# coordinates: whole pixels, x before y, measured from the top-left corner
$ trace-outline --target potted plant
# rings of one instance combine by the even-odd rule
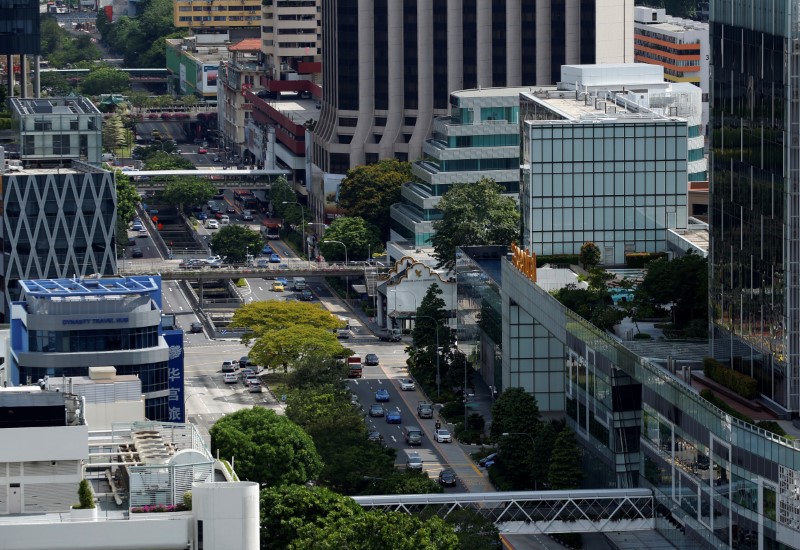
[[[73,521],[97,521],[97,510],[92,489],[90,484],[87,479],[82,479],[79,485],[78,493],[79,499],[79,504],[71,506],[71,517]]]

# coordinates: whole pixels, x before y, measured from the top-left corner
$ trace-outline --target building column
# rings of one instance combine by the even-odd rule
[[[565,58],[566,64],[580,64],[580,7],[579,0],[565,0]]]
[[[374,13],[372,0],[358,0],[358,61],[358,102],[359,113],[357,125],[350,146],[350,162],[351,166],[361,165],[365,163],[365,144],[368,140],[374,124],[375,109],[374,74]]]
[[[27,98],[27,86],[28,82],[27,67],[27,62],[26,55],[20,53],[20,98]]]
[[[477,84],[478,88],[484,88],[493,86],[492,71],[492,9],[491,0],[477,0],[476,11],[476,53],[477,75]]]
[[[40,73],[40,66],[41,56],[37,54],[34,58],[34,94],[35,98],[41,98]]]
[[[388,86],[388,108],[386,125],[379,144],[379,158],[393,158],[396,141],[401,131],[404,118],[404,97],[406,88],[405,84],[404,63],[404,2],[400,0],[389,1],[387,8]],[[410,45],[411,48],[417,45]]]
[[[423,143],[427,139],[432,123],[434,109],[433,104],[434,91],[433,82],[433,55],[417,55],[418,88],[417,97],[418,106],[417,121],[408,145],[409,159],[421,157]],[[433,52],[433,38],[434,34],[433,21],[433,0],[417,0],[417,52]]]
[[[521,86],[521,16],[521,7],[520,0],[507,0],[506,9],[506,68],[507,80],[506,85],[509,87]]]
[[[6,57],[7,77],[7,81],[8,97],[14,97],[14,84],[13,59],[13,55],[9,54]]]
[[[448,92],[449,93],[463,89],[463,7],[462,0],[447,0],[447,64]],[[442,32],[439,28],[438,32]]]
[[[534,54],[536,57],[536,82],[527,84],[543,85],[554,84],[551,82],[551,31],[550,27],[551,23],[551,0],[536,0],[535,23],[535,50]]]

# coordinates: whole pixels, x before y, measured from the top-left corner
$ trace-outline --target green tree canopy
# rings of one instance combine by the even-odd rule
[[[343,355],[346,349],[340,343],[335,333],[327,329],[305,324],[298,324],[288,328],[271,331],[257,339],[252,346],[250,355],[258,363],[272,369],[276,369],[281,366],[286,367],[296,361],[300,361],[312,357],[331,357]]]
[[[343,518],[351,518],[363,513],[363,508],[348,498],[322,487],[309,487],[301,485],[285,485],[262,490],[260,496],[261,532],[261,547],[266,550],[283,550],[296,540],[299,530],[307,525],[322,526],[327,522]]]
[[[213,184],[209,181],[194,177],[174,177],[165,187],[162,196],[168,203],[177,205],[181,208],[202,205],[208,201],[215,195],[217,191]],[[227,226],[224,230],[239,226]]]
[[[540,415],[536,399],[521,388],[515,387],[504,391],[492,407],[492,424],[489,433],[495,440],[502,459],[502,469],[516,489],[535,489],[533,458],[535,453],[534,442],[541,425]],[[510,435],[503,436],[503,432]]]
[[[437,353],[439,353],[439,374],[443,380],[447,377],[448,366],[452,360],[452,334],[447,323],[449,316],[445,302],[441,297],[443,292],[437,283],[432,283],[428,288],[425,295],[416,312],[412,334],[412,345],[409,352],[409,360],[413,374],[419,380],[425,380],[429,384],[436,384]],[[437,343],[440,349],[437,351]]]
[[[376,495],[383,494],[387,495],[414,494],[429,494],[442,493],[443,489],[435,480],[429,477],[427,473],[421,471],[411,470],[394,470],[384,478],[375,480],[361,493],[367,495]]]
[[[83,94],[90,95],[98,95],[104,93],[110,93],[123,92],[130,89],[130,77],[128,73],[109,67],[100,67],[91,71],[80,83],[80,90]]]
[[[285,329],[297,325],[304,324],[331,331],[341,326],[342,322],[334,315],[320,305],[298,301],[287,301],[269,300],[271,301],[253,302],[242,306],[235,311],[230,326],[237,328],[246,328],[249,332],[242,337],[243,344],[249,344],[252,339],[260,337],[270,332]]]
[[[682,257],[669,260],[662,258],[647,263],[647,272],[641,284],[636,288],[635,301],[643,301],[653,307],[666,307],[672,304],[673,320],[677,325],[685,325],[694,321],[699,325],[705,325],[708,313],[708,261],[696,254],[691,253]]]
[[[339,186],[339,205],[349,217],[359,217],[378,229],[380,242],[386,242],[389,238],[390,208],[392,204],[400,202],[400,190],[403,183],[414,181],[411,171],[411,164],[391,158],[382,160],[373,164],[358,166],[349,170]]]
[[[40,28],[41,52],[51,66],[55,68],[63,68],[67,65],[77,63],[81,61],[92,61],[101,59],[102,55],[100,50],[88,35],[73,36],[65,29],[60,27],[56,19],[51,15],[42,15],[40,21]]]
[[[128,236],[127,231],[128,224],[133,218],[136,212],[136,206],[141,199],[135,187],[128,177],[124,173],[119,170],[115,170],[117,202],[116,242],[118,246],[118,250],[124,250],[127,245]]]
[[[293,368],[286,376],[286,384],[289,389],[307,389],[318,386],[341,386],[342,380],[346,378],[348,367],[342,362],[333,357],[324,357],[312,356],[298,359],[293,362]]]
[[[97,17],[96,24],[103,39],[117,52],[121,53],[126,67],[164,67],[166,62],[165,53],[165,38],[174,38],[187,35],[185,30],[177,30],[173,23],[173,6],[171,0],[146,0],[141,3],[141,13],[136,17],[123,16],[112,23],[107,18],[104,11],[100,10]]]
[[[584,270],[590,270],[596,266],[600,262],[601,256],[601,252],[598,246],[591,241],[587,241],[581,246],[580,251],[579,259]]]
[[[581,450],[575,440],[574,432],[568,428],[564,428],[557,436],[553,448],[548,475],[548,482],[551,490],[576,489],[580,487],[580,483],[583,478],[583,472],[581,466]]]
[[[211,237],[211,247],[214,253],[220,255],[229,263],[238,264],[245,263],[247,253],[254,254],[262,248],[263,242],[260,234],[243,225],[228,225],[223,227]]]
[[[319,245],[322,255],[329,261],[341,261],[346,259],[350,261],[362,261],[368,259],[370,251],[375,251],[381,246],[376,229],[365,222],[364,218],[356,217],[340,217],[335,219],[325,231]],[[323,241],[339,241],[346,246],[346,253],[342,244]]]
[[[318,550],[374,550],[380,548],[390,548],[394,550],[456,550],[459,546],[458,538],[451,527],[436,516],[425,521],[401,512],[368,511],[354,517],[341,517],[325,523],[321,526],[310,524],[300,529],[298,538],[288,548],[296,550],[314,548]]]
[[[468,508],[464,508],[459,510],[454,510],[450,512],[445,520],[446,523],[452,526],[458,537],[460,550],[485,550],[489,548],[502,548],[499,539],[499,531],[492,521],[484,517],[477,511]]]
[[[163,151],[160,146],[143,147],[134,149],[134,153],[141,154],[146,170],[193,170],[197,168],[189,160],[177,155],[172,155]]]
[[[519,236],[520,213],[514,198],[503,196],[501,187],[491,179],[483,178],[477,182],[469,184],[456,184],[443,196],[438,205],[443,217],[433,223],[435,233],[431,240],[435,256],[439,262],[438,267],[454,268],[456,247],[488,244],[509,245]]]
[[[624,310],[614,307],[609,293],[606,288],[592,289],[582,289],[573,284],[570,284],[552,293],[553,296],[566,307],[573,311],[603,330],[610,330],[626,316]]]
[[[311,439],[302,429],[286,417],[277,415],[274,411],[259,407],[254,407],[227,415],[217,421],[210,431],[212,451],[219,451],[220,456],[229,460],[233,459],[236,471],[240,478],[260,483],[270,487],[288,484],[302,484],[317,478],[323,465]]]

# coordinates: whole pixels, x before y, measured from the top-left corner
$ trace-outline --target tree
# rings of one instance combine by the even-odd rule
[[[581,289],[573,284],[569,284],[551,294],[566,307],[603,330],[610,330],[626,316],[625,310],[614,307],[610,294],[606,288],[596,289]]]
[[[530,489],[536,487],[533,468],[533,458],[536,451],[534,442],[541,426],[540,415],[536,399],[521,388],[515,387],[504,391],[492,407],[492,423],[489,434],[495,439],[502,461],[498,464],[516,489]],[[503,436],[503,432],[510,435]]]
[[[563,425],[557,421],[551,421],[543,424],[535,438],[535,450],[533,458],[533,476],[536,483],[538,483],[538,488],[542,489],[548,480],[548,474],[553,448],[557,437],[560,430],[563,429]]]
[[[345,363],[332,357],[322,357],[312,356],[299,359],[293,362],[293,368],[288,374],[285,381],[288,389],[306,389],[319,386],[332,386],[341,385],[341,381],[347,377],[348,368]]]
[[[274,215],[284,218],[287,211],[297,199],[296,195],[291,185],[284,176],[280,176],[271,183],[269,196]]]
[[[448,366],[452,359],[452,335],[447,323],[449,318],[445,302],[441,297],[443,292],[437,283],[432,283],[428,288],[425,295],[416,312],[412,334],[412,345],[409,352],[409,359],[413,373],[417,379],[435,384],[437,352],[439,355],[439,373],[442,378],[447,377]],[[437,344],[441,349],[437,350]]]
[[[477,182],[470,184],[456,184],[443,196],[438,205],[443,217],[433,223],[435,233],[431,239],[435,257],[439,261],[438,267],[454,268],[456,248],[460,246],[487,245],[493,244],[510,245],[519,235],[519,210],[513,198],[504,196],[501,188],[493,179],[483,178]]]
[[[246,345],[256,338],[263,336],[270,332],[285,329],[297,325],[309,325],[331,331],[341,326],[341,321],[335,316],[318,304],[296,301],[283,301],[272,300],[268,301],[249,303],[237,309],[234,313],[230,326],[236,328],[245,328],[249,330],[242,338],[242,343]]]
[[[80,85],[81,93],[88,95],[98,95],[104,93],[124,92],[130,89],[130,76],[126,72],[108,67],[101,67],[91,71],[83,80]]]
[[[574,432],[570,429],[565,427],[557,436],[553,448],[548,475],[548,482],[551,490],[578,489],[583,476],[581,465],[581,450],[575,440]]]
[[[214,253],[224,258],[226,262],[234,264],[241,264],[245,262],[247,253],[254,253],[260,250],[263,246],[263,242],[259,233],[254,231],[243,225],[228,225],[223,227],[217,233],[212,236],[210,245]]]
[[[443,490],[437,481],[429,477],[427,473],[421,471],[411,470],[395,470],[385,478],[376,480],[375,483],[369,485],[367,489],[360,494],[367,495],[378,495],[383,494],[387,495],[414,494],[429,494],[442,493]]]
[[[392,158],[382,160],[373,164],[358,166],[349,170],[339,186],[339,205],[348,217],[361,217],[368,223],[378,228],[380,241],[385,243],[389,238],[390,206],[400,202],[400,190],[403,183],[414,181],[414,177],[411,172],[411,164]]]
[[[394,550],[456,550],[458,546],[458,539],[452,528],[436,516],[424,521],[402,512],[368,511],[352,517],[339,518],[326,522],[321,526],[310,524],[299,529],[298,537],[288,548],[296,550],[314,548],[318,550],[340,550],[344,548],[351,550],[373,550],[377,548],[390,548]]]
[[[136,212],[136,206],[140,201],[140,197],[135,187],[128,177],[120,170],[115,170],[117,202],[116,241],[119,250],[124,250],[128,242],[127,229],[128,223],[132,220]]]
[[[254,343],[249,354],[257,363],[276,370],[280,365],[286,368],[295,361],[311,357],[331,357],[344,354],[346,349],[340,344],[336,334],[326,329],[304,324],[299,324],[288,328],[272,331],[258,338]]]
[[[134,149],[134,153],[139,153],[142,157],[146,170],[192,170],[197,169],[190,160],[184,158],[178,155],[172,155],[162,151],[160,146],[155,146],[151,147]]]
[[[103,126],[103,141],[104,149],[112,152],[121,145],[119,144],[125,142],[125,130],[120,116],[110,116],[105,122]]]
[[[59,73],[51,73],[50,72],[41,74],[40,79],[41,88],[49,90],[48,95],[55,97],[61,96],[65,96],[72,92],[74,88],[70,83],[66,77]]]
[[[380,245],[376,229],[368,225],[363,218],[345,217],[340,217],[335,219],[325,231],[319,245],[322,254],[328,261],[339,261],[347,259],[351,261],[366,260],[369,256],[371,250],[376,250]],[[326,240],[331,241],[339,241],[345,245],[347,250],[339,243],[325,243]]]
[[[707,260],[692,252],[682,257],[669,260],[662,258],[647,263],[647,272],[642,282],[636,289],[634,301],[644,301],[654,308],[660,308],[672,306],[673,322],[679,326],[693,323],[702,327],[706,325],[708,310],[708,293]]]
[[[174,177],[165,187],[161,197],[169,203],[176,205],[181,209],[204,204],[212,198],[218,191],[211,182],[194,177]],[[239,227],[237,226],[226,226],[220,233],[230,228]]]
[[[579,258],[583,268],[588,271],[597,266],[601,258],[601,253],[599,247],[589,240],[581,246]]]
[[[445,519],[445,523],[452,526],[459,539],[459,546],[460,550],[483,550],[494,547],[498,548],[502,547],[499,541],[499,531],[493,522],[476,511],[468,508],[459,509],[451,511]]]
[[[94,496],[90,482],[85,478],[80,481],[78,490],[79,502],[77,508],[84,509],[92,509],[96,507],[94,500]]]
[[[227,415],[217,421],[210,431],[212,448],[222,457],[234,461],[236,471],[240,478],[260,483],[270,487],[288,484],[302,484],[317,477],[323,465],[311,439],[303,430],[286,417],[277,415],[274,411],[259,407],[254,407]]]
[[[287,485],[263,490],[260,495],[261,539],[262,548],[268,550],[282,550],[288,547],[297,537],[300,529],[308,525],[322,526],[327,522],[343,518],[351,518],[364,513],[363,508],[350,499],[323,487],[309,487],[301,485]]]

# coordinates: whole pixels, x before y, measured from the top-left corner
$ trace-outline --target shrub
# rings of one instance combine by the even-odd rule
[[[93,492],[91,486],[88,480],[82,479],[79,485],[78,494],[79,498],[79,502],[78,506],[73,506],[74,508],[83,509],[92,509],[96,507]]]
[[[645,267],[647,263],[660,258],[667,258],[667,254],[664,252],[633,252],[625,255],[625,259],[626,267],[631,268],[641,268]]]
[[[757,387],[757,382],[754,378],[738,372],[720,362],[710,358],[706,358],[703,362],[703,371],[705,376],[744,397],[750,399],[754,398],[758,394]]]
[[[159,513],[174,512],[187,511],[187,507],[183,504],[169,505],[157,504],[159,505],[149,505],[138,507],[131,508],[130,513]]]
[[[774,421],[760,421],[756,423],[756,426],[765,430],[773,433],[780,436],[785,437],[792,439],[778,423]]]
[[[184,507],[188,510],[192,510],[192,492],[190,491],[186,491],[183,496],[183,503]]]
[[[649,340],[652,338],[650,334],[646,333],[636,333],[633,337],[634,340]]]
[[[724,412],[738,419],[751,424],[755,424],[754,420],[731,407],[724,401],[716,396],[711,390],[705,389],[700,392],[700,396],[702,397]]]

